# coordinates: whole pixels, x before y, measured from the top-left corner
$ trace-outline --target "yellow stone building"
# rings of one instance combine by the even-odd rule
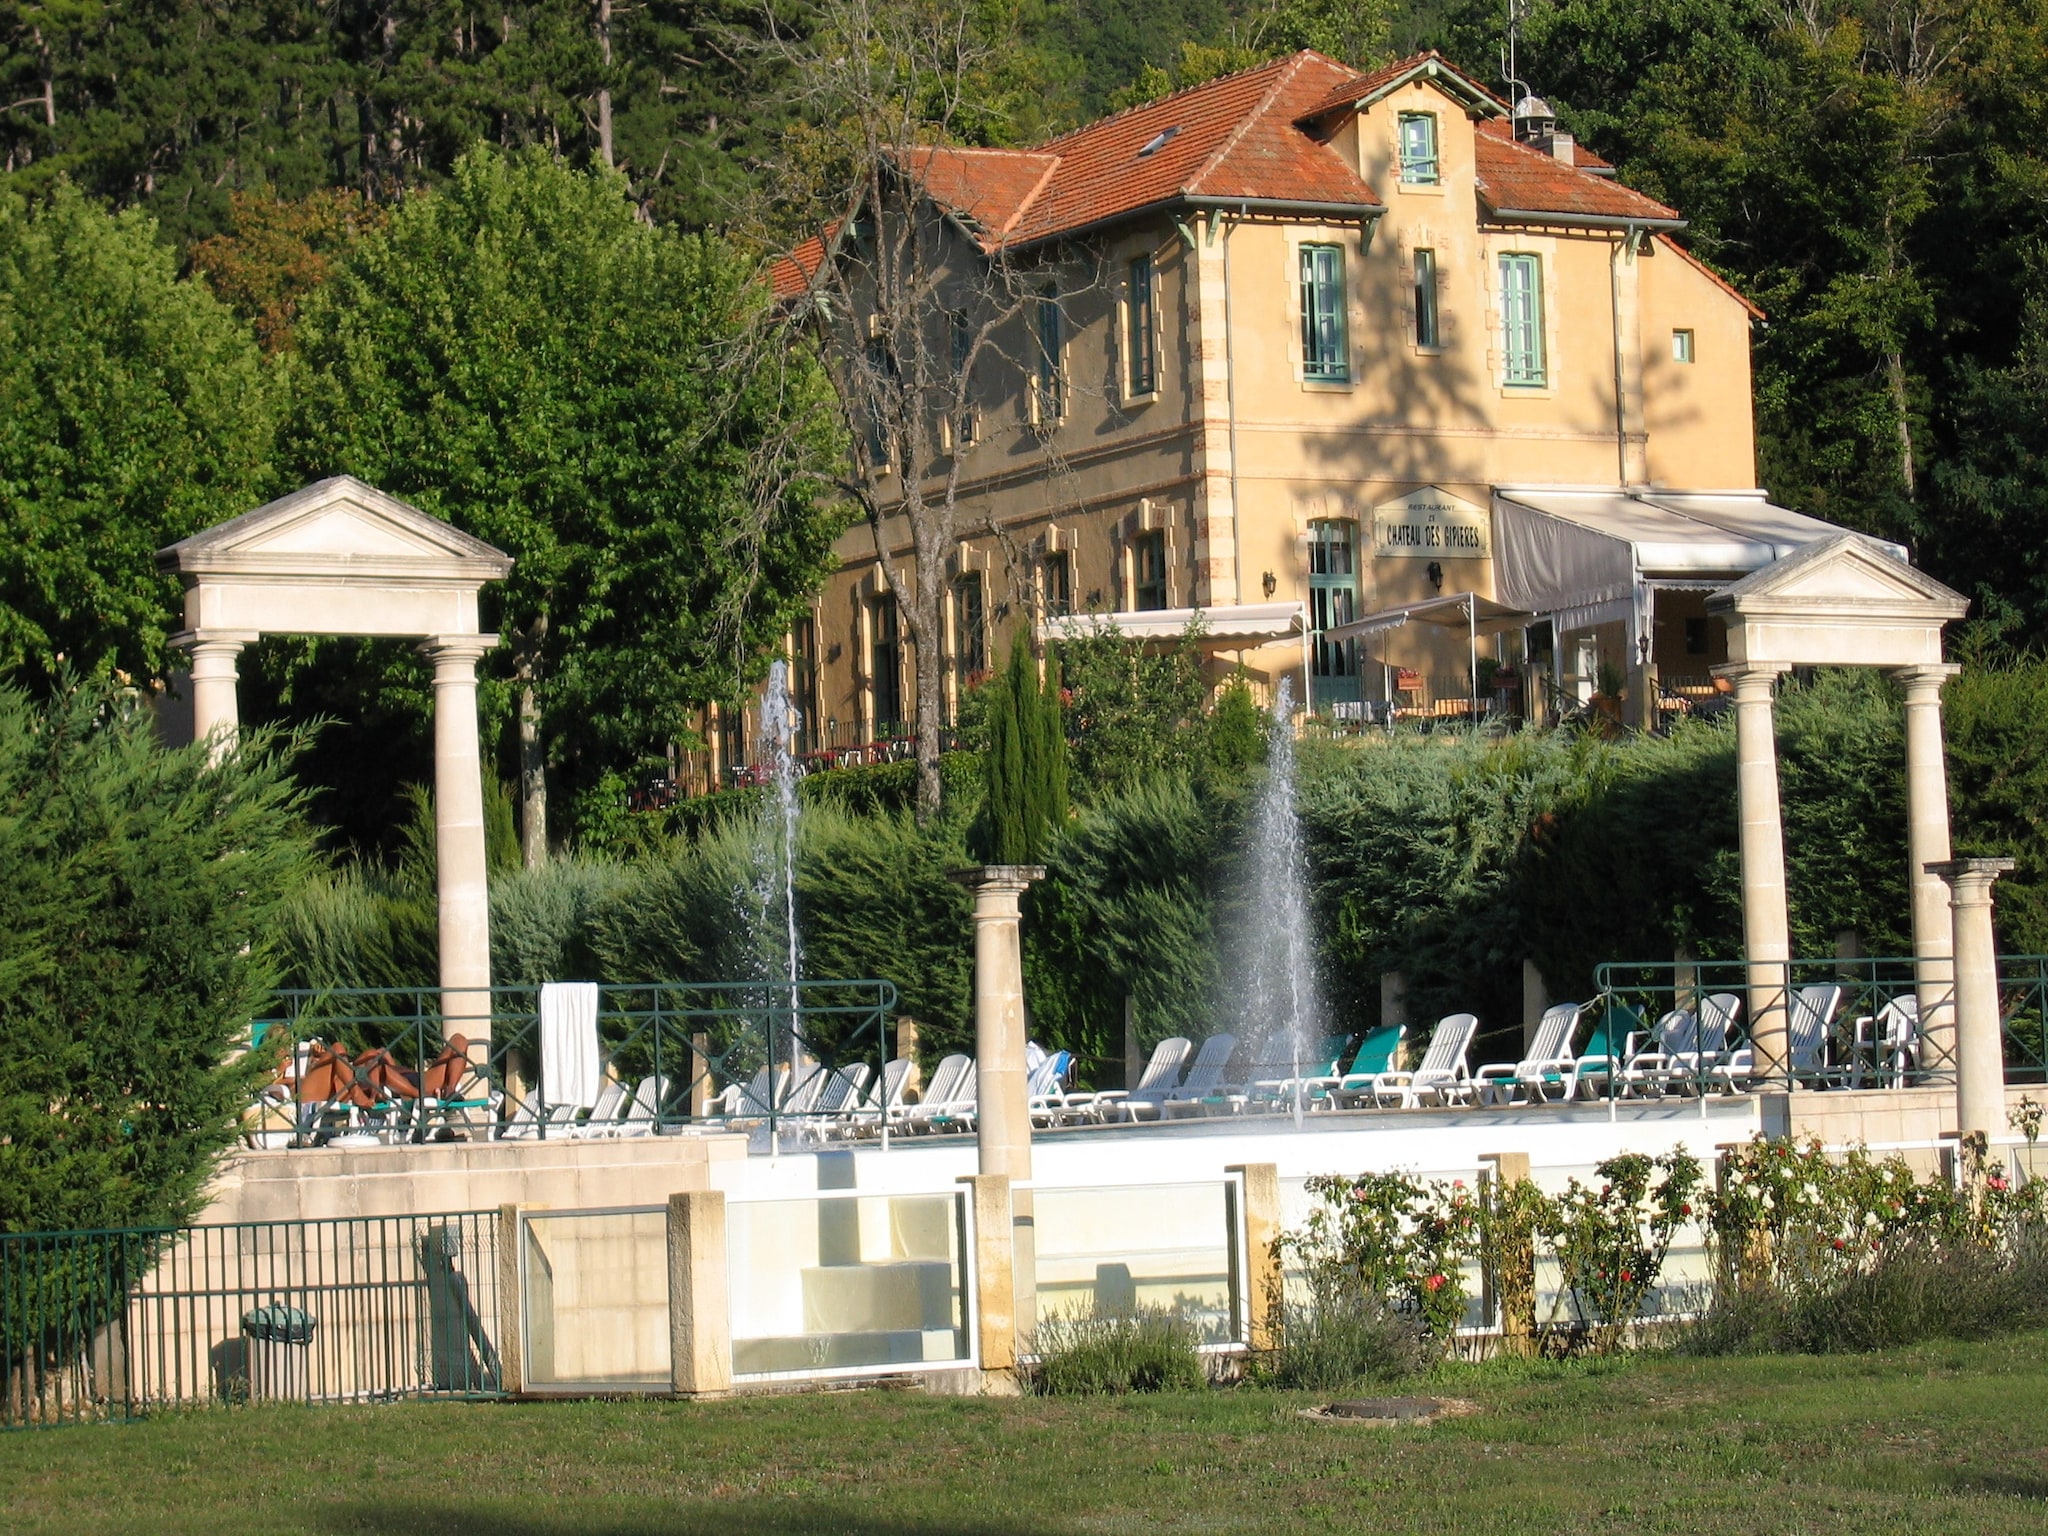
[[[934,151],[924,185],[960,263],[1037,261],[1046,278],[993,365],[976,367],[970,413],[942,446],[958,458],[964,542],[945,570],[913,577],[946,582],[946,708],[1027,621],[1043,634],[1112,618],[1127,633],[1177,633],[1197,608],[1219,671],[1241,665],[1264,687],[1292,673],[1296,696],[1339,719],[1546,707],[1601,691],[1642,719],[1726,656],[1704,593],[1838,529],[1769,504],[1756,488],[1749,336],[1759,312],[1684,250],[1680,213],[1622,185],[1532,98],[1512,107],[1433,53],[1366,74],[1307,51],[1112,116],[1028,151]],[[894,733],[913,711],[912,659],[865,521],[842,538],[839,570],[789,644],[807,749],[850,748]],[[712,780],[750,756],[747,718],[713,723]],[[818,242],[777,274],[785,294],[800,292],[825,256]],[[914,566],[898,517],[883,524],[895,558]],[[879,470],[877,498],[901,497]]]

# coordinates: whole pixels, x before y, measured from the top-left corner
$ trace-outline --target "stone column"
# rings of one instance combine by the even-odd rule
[[[235,749],[238,733],[238,657],[245,646],[259,638],[256,632],[228,631],[186,631],[171,637],[170,645],[186,651],[191,659],[190,680],[194,743],[209,744],[211,760],[217,762]]]
[[[475,663],[498,642],[495,635],[437,635],[419,647],[434,667],[435,709],[435,796],[440,978],[444,1032],[465,1034],[472,1042],[488,1041],[491,1034],[491,977],[487,869],[477,717]]]
[[[969,1191],[975,1251],[975,1350],[983,1372],[1010,1372],[1015,1368],[1019,1342],[1014,1275],[1013,1213],[1009,1181],[999,1175],[965,1175],[957,1180]],[[1024,1330],[1027,1336],[1035,1326],[1035,1316],[1029,1319]]]
[[[1741,662],[1714,667],[1715,675],[1728,678],[1734,686],[1738,764],[1738,803],[1744,946],[1747,969],[1749,1030],[1756,1072],[1761,1076],[1783,1070],[1786,1059],[1789,938],[1783,833],[1775,750],[1773,687],[1784,664]]]
[[[2002,1032],[1991,889],[1999,875],[2015,867],[2010,858],[1968,858],[1929,864],[1928,871],[1948,884],[1952,911],[1957,1085],[1957,1129],[1962,1136],[1981,1131],[1989,1138],[2006,1129]]]
[[[1244,1278],[1243,1298],[1246,1346],[1255,1353],[1270,1350],[1277,1344],[1283,1297],[1284,1274],[1280,1246],[1280,1200],[1277,1164],[1228,1165],[1225,1171],[1241,1176],[1243,1200],[1242,1216],[1248,1268]]]
[[[1011,1208],[1013,1329],[1032,1330],[1036,1319],[1034,1206],[1028,1183],[1032,1176],[1031,1136],[1025,1063],[1026,1031],[1021,963],[1020,898],[1029,884],[1045,874],[1038,866],[988,866],[958,872],[954,877],[974,892],[975,952],[975,992],[978,1172],[1005,1179]]]
[[[1030,882],[1043,877],[1044,869],[1035,866],[989,866],[958,872],[954,877],[974,892],[977,1103],[976,1120],[980,1174],[1001,1174],[1018,1184],[1031,1178],[1031,1126],[1027,1110],[1024,1001],[1021,969],[1020,898]]]
[[[693,1398],[722,1397],[732,1391],[732,1354],[725,1194],[714,1190],[671,1194],[667,1209],[671,1367],[671,1389],[675,1396]]]
[[[1961,669],[1954,664],[1933,664],[1901,669],[1895,674],[1903,686],[1907,792],[1909,881],[1920,1035],[1920,1066],[1929,1070],[1953,1071],[1956,1060],[1955,975],[1953,963],[1953,926],[1948,889],[1932,867],[1950,860],[1951,848],[1941,703],[1942,686]]]

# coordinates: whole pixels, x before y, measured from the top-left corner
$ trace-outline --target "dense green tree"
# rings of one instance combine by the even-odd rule
[[[149,217],[137,211],[111,216],[74,188],[61,184],[35,207],[0,186],[0,675],[47,680],[61,657],[82,674],[116,668],[139,680],[159,675],[166,663],[164,637],[180,626],[178,584],[156,570],[156,549],[248,508],[266,475],[273,423],[269,385],[254,341],[241,323],[200,283],[179,279]]]
[[[700,224],[719,221],[789,114],[772,78],[741,44],[770,10],[747,0],[651,0],[628,6],[601,0],[514,0],[482,10],[445,1],[281,0],[222,6],[194,0],[0,0],[0,166],[35,185],[61,174],[119,205],[144,204],[183,240],[221,232],[235,190],[298,197],[319,187],[349,187],[378,200],[442,179],[471,142],[544,147],[579,164],[616,165],[650,213]]]
[[[1046,666],[1044,677],[1021,630],[1012,645],[1007,665],[987,689],[986,744],[981,753],[986,790],[975,840],[985,862],[1001,865],[1037,865],[1067,820],[1067,745],[1061,707],[1056,663]]]
[[[287,774],[287,751],[257,740],[215,766],[201,747],[169,751],[158,744],[147,704],[128,689],[63,681],[46,706],[32,705],[20,689],[0,687],[0,1230],[177,1224],[196,1215],[214,1159],[231,1141],[253,1088],[275,1065],[267,1056],[237,1052],[276,981],[279,903],[312,869],[312,845]]]
[[[769,645],[810,600],[843,519],[817,506],[818,474],[834,457],[819,370],[760,323],[765,296],[750,267],[713,237],[680,235],[643,222],[615,173],[576,171],[535,151],[508,156],[482,147],[461,159],[445,189],[407,201],[384,229],[362,241],[306,304],[298,330],[299,377],[285,454],[300,477],[347,471],[416,503],[515,556],[511,578],[488,594],[507,642],[502,659],[516,698],[522,832],[530,863],[545,856],[547,775],[559,767],[587,785],[608,769],[632,768],[690,730],[690,712],[708,700],[733,697],[758,677]]]

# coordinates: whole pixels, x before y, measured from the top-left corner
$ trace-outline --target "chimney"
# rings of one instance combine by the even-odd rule
[[[1565,165],[1575,165],[1575,141],[1571,134],[1558,131],[1554,112],[1543,98],[1530,94],[1521,98],[1513,107],[1512,118],[1516,141],[1552,156]]]
[[[1530,93],[1521,98],[1512,108],[1512,119],[1516,140],[1521,143],[1547,149],[1549,139],[1555,128],[1555,115],[1546,100]]]

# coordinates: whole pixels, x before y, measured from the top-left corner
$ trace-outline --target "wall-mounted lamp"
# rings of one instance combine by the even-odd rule
[[[1430,561],[1425,572],[1433,588],[1440,591],[1443,585],[1444,573],[1441,563],[1437,561]]]
[[[826,658],[827,662],[835,662],[839,660],[843,652],[843,647],[840,642],[834,641],[829,644]]]
[[[1274,572],[1268,570],[1262,574],[1261,582],[1263,593],[1268,598],[1273,598],[1277,588],[1277,578]]]

